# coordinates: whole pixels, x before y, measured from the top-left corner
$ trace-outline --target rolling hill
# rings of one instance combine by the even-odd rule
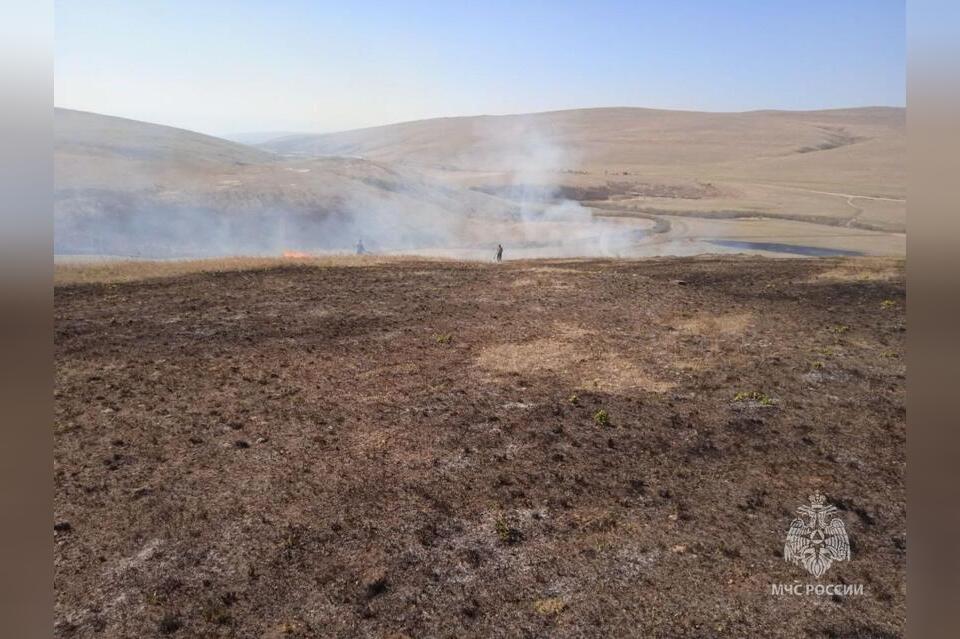
[[[905,130],[903,109],[871,108],[813,112],[704,113],[615,108],[511,116],[444,118],[322,135],[290,135],[255,147],[180,129],[102,115],[55,109],[55,253],[160,257],[269,254],[350,250],[358,239],[377,252],[422,252],[463,257],[487,255],[498,242],[508,242],[511,256],[694,254],[722,250],[768,251],[770,246],[796,245],[801,253],[813,247],[878,255],[902,255],[905,249]]]
[[[335,158],[289,160],[267,151],[184,130],[96,114],[55,109],[55,254],[137,255],[154,257],[235,254],[274,254],[287,250],[348,250],[361,236],[369,246],[401,249],[466,235],[465,229],[481,220],[510,218],[516,207],[497,197],[429,180],[415,171],[359,159]]]
[[[901,108],[871,107],[807,112],[759,111],[739,113],[712,113],[631,108],[597,108],[522,115],[440,118],[329,134],[287,136],[261,144],[260,148],[288,157],[349,156],[416,167],[450,182],[493,192],[516,188],[517,183],[554,184],[575,198],[629,211],[691,215],[769,215],[894,231],[905,230],[905,110]]]

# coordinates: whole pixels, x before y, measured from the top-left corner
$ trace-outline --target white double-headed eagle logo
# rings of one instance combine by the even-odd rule
[[[783,554],[786,561],[801,566],[819,579],[833,563],[850,559],[850,545],[843,521],[837,517],[830,517],[838,511],[835,507],[827,504],[824,496],[818,492],[810,496],[811,506],[801,505],[797,511],[798,517],[791,522]]]

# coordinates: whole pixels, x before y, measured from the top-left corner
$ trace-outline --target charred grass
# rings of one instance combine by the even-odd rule
[[[406,260],[384,262],[260,264],[149,273],[61,277],[55,291],[55,633],[60,637],[582,636],[902,636],[905,612],[905,369],[905,285],[901,263],[864,267],[844,260],[699,259],[634,261],[576,260],[495,265]],[[855,551],[852,561],[831,567],[829,582],[863,583],[867,596],[813,602],[769,595],[770,585],[808,578],[782,558],[783,539],[796,509],[818,488],[841,510]]]

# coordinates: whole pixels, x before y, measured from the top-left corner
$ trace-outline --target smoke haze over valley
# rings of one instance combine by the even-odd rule
[[[250,146],[170,127],[63,109],[56,109],[56,155],[55,254],[64,255],[171,257],[347,252],[361,239],[368,250],[488,259],[497,243],[506,245],[508,257],[629,256],[737,251],[770,252],[770,246],[797,246],[797,253],[809,250],[902,254],[904,221],[904,110],[885,108],[808,112],[760,112],[721,114],[620,108],[579,110],[516,116],[444,118],[324,135],[292,135]]]

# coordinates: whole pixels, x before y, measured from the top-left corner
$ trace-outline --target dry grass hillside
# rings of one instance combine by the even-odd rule
[[[411,233],[447,237],[480,220],[499,219],[510,214],[512,205],[499,198],[468,189],[436,183],[411,170],[359,159],[335,158],[287,160],[269,152],[188,131],[102,115],[57,109],[55,113],[55,253],[168,256],[252,253],[276,253],[286,249],[348,249],[361,235],[375,247],[380,236],[401,243]]]
[[[55,253],[144,257],[189,257],[349,251],[361,237],[370,251],[487,259],[498,242],[506,245],[508,257],[685,255],[724,252],[896,256],[905,254],[904,127],[903,109],[871,108],[815,112],[704,113],[617,108],[511,116],[436,119],[321,136],[289,136],[257,148],[174,128],[76,111],[56,109],[56,153]]]
[[[264,149],[295,157],[336,155],[417,166],[454,183],[509,195],[520,181],[560,185],[561,194],[609,208],[646,213],[668,212],[695,216],[768,215],[891,231],[905,230],[905,109],[874,107],[810,112],[759,111],[740,113],[712,113],[625,108],[586,109],[525,115],[440,118],[324,135],[287,136],[261,145]]]

